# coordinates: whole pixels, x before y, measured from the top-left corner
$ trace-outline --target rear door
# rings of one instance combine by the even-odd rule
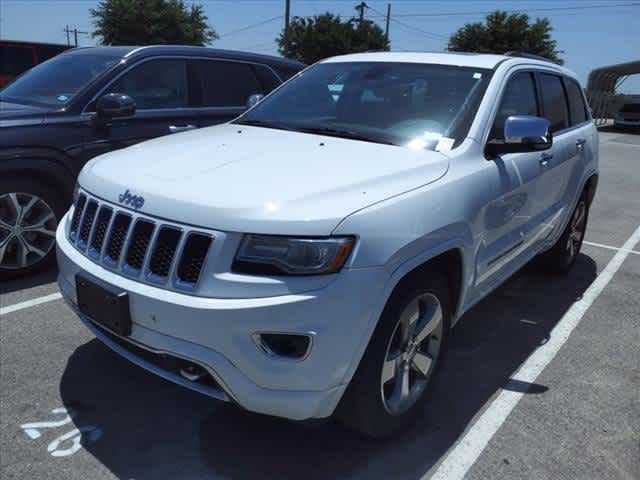
[[[198,126],[209,126],[230,121],[245,111],[249,97],[254,94],[266,94],[270,89],[259,77],[263,77],[263,73],[258,70],[262,67],[239,61],[208,59],[191,60],[190,73],[193,87],[194,103],[198,108]]]
[[[99,96],[111,93],[125,93],[136,101],[136,112],[133,118],[114,120],[107,127],[93,126],[93,136],[84,147],[89,158],[104,152],[128,146],[152,138],[197,128],[199,119],[198,110],[193,104],[188,78],[187,60],[180,58],[159,58],[140,62],[116,78]],[[95,101],[87,109],[95,112]]]

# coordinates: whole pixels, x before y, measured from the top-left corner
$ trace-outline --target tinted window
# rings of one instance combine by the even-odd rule
[[[588,119],[586,108],[580,86],[573,79],[566,79],[565,84],[569,101],[571,125],[575,125],[584,122]]]
[[[196,70],[199,78],[203,106],[216,107],[245,106],[249,97],[253,94],[260,93],[265,93],[254,72],[253,68],[248,64],[235,62],[207,61],[196,61]]]
[[[501,102],[492,127],[490,138],[496,139],[500,139],[504,138],[504,125],[507,118],[513,115],[525,115],[538,116],[539,112],[534,79],[532,74],[528,72],[521,72],[513,75],[509,80],[502,97]]]
[[[10,75],[15,76],[20,74],[29,69],[34,63],[34,58],[32,48],[22,47],[5,46],[0,48],[0,74],[5,75]]]
[[[625,113],[640,113],[640,104],[625,104],[620,110],[620,112]]]
[[[562,83],[561,78],[554,75],[540,74],[544,116],[551,122],[551,131],[554,132],[567,128],[569,124],[568,119],[567,102]]]
[[[72,97],[92,80],[119,62],[120,58],[112,56],[81,54],[83,55],[65,54],[53,58],[32,68],[0,92],[0,98],[21,103],[30,103],[61,106],[68,102]]]
[[[464,139],[491,77],[491,70],[415,63],[383,62],[330,62],[313,65],[301,75],[296,76],[257,105],[238,121],[269,127],[323,133],[361,140],[406,146],[417,149],[449,148]]]
[[[182,60],[152,60],[135,67],[124,75],[108,88],[109,93],[125,93],[135,100],[137,109],[162,109],[186,107],[188,105],[186,71],[186,62]]]

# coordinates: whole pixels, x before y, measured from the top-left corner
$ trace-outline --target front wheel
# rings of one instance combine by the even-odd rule
[[[443,274],[433,273],[425,277],[415,277],[397,287],[386,306],[356,373],[337,410],[337,416],[347,425],[372,437],[385,437],[410,425],[427,395],[429,387],[439,365],[450,323],[450,299],[448,286]]]
[[[0,180],[0,279],[7,279],[30,273],[45,267],[54,261],[55,251],[55,233],[58,223],[64,212],[64,203],[58,194],[46,185],[38,182],[15,178]]]

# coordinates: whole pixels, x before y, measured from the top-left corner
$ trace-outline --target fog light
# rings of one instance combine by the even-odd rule
[[[272,357],[281,357],[287,359],[300,360],[307,357],[312,345],[312,336],[308,334],[263,333],[253,334],[254,341],[266,354]]]

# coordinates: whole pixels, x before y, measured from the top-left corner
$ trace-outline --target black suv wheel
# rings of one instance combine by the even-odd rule
[[[0,279],[6,279],[40,270],[53,262],[55,255],[55,232],[59,221],[64,213],[65,208],[59,194],[46,184],[15,177],[0,179]]]

